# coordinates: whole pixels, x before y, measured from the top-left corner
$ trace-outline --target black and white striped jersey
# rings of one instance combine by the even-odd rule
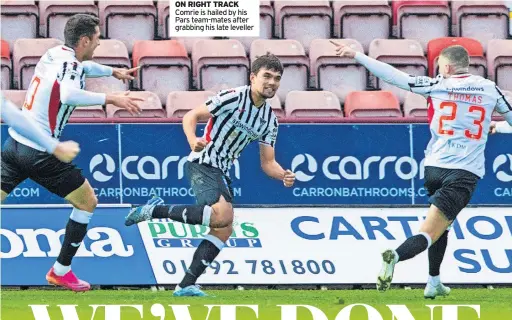
[[[208,121],[206,127],[203,137],[208,141],[207,145],[201,152],[191,152],[188,158],[189,161],[197,162],[203,164],[207,164],[220,169],[227,175],[230,168],[234,160],[238,158],[246,146],[251,142],[257,140],[261,143],[274,147],[276,141],[278,130],[278,121],[268,101],[259,107],[255,106],[252,100],[250,86],[244,86],[222,91],[205,102],[212,116]]]

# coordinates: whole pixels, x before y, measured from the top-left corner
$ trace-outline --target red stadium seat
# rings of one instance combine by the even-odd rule
[[[371,57],[378,60],[392,65],[404,72],[411,75],[426,76],[428,63],[426,58],[423,54],[423,50],[420,44],[416,40],[398,39],[393,40],[383,39],[376,39],[370,44],[369,55]],[[390,91],[394,93],[401,103],[403,104],[407,91],[384,82],[375,77],[375,87],[384,90]]]
[[[392,92],[388,91],[354,91],[349,93],[346,99],[344,107],[345,115],[347,117],[355,118],[374,117],[402,117],[399,102]]]
[[[173,37],[173,39],[179,42],[186,48],[187,52],[188,55],[191,56],[193,48],[196,42],[203,40],[212,40],[215,38],[211,37]]]
[[[510,76],[512,69],[512,40],[500,40],[496,39],[491,41],[490,39],[487,54],[487,62],[489,77],[491,80],[495,81],[498,86],[506,90],[512,90],[512,80]]]
[[[343,115],[339,100],[335,94],[329,91],[290,91],[287,95],[285,103],[285,109],[287,117],[343,117]]]
[[[365,90],[367,85],[367,71],[363,66],[357,63],[353,59],[336,56],[335,51],[335,47],[329,40],[323,39],[316,39],[312,41],[309,57],[310,57],[311,75],[315,82],[315,86],[320,89],[330,91],[336,94],[342,103],[343,103],[347,94],[351,91],[358,91]],[[337,39],[336,42],[342,43],[348,45],[356,51],[363,52],[362,45],[355,40],[349,39]]]
[[[168,118],[172,118],[176,117],[181,118],[189,111],[204,104],[209,98],[215,96],[215,92],[211,91],[175,91],[169,93],[166,102],[166,115]]]
[[[231,37],[231,39],[239,40],[243,45],[246,51],[249,53],[252,42],[257,39],[270,39],[274,38],[275,34],[275,19],[274,8],[270,1],[260,0],[259,9],[260,7],[260,33],[259,37]]]
[[[98,9],[93,0],[55,1],[50,1],[47,0],[43,1],[39,1],[40,19],[40,36],[54,38],[64,41],[64,28],[67,21],[72,15],[79,13],[90,14],[98,17]]]
[[[1,42],[1,47],[0,51],[1,59],[1,89],[6,90],[10,89],[11,85],[12,69],[12,62],[10,58],[10,52],[9,43],[2,39]]]
[[[10,101],[14,104],[20,109],[22,109],[25,99],[27,90],[2,90],[2,93],[5,98]]]
[[[392,1],[393,15],[393,25],[396,26],[396,33],[399,38],[417,40],[422,46],[425,52],[429,40],[437,38],[450,36],[451,26],[451,13],[448,1],[424,0],[396,0]]]
[[[306,90],[309,86],[309,60],[305,53],[304,49],[299,41],[293,40],[278,39],[270,40],[259,39],[252,42],[250,55],[251,59],[251,63],[253,63],[257,57],[264,55],[269,52],[275,55],[280,59],[284,69],[284,73],[281,80],[279,90],[277,91],[280,101],[285,101],[288,92],[294,90]]]
[[[281,102],[278,95],[276,93],[273,98],[269,99],[267,99],[267,101],[271,106],[273,111],[276,116],[276,117],[281,118],[285,117],[285,112]]]
[[[48,50],[56,46],[64,44],[63,42],[57,39],[19,39],[14,42],[13,57],[13,75],[14,87],[24,90],[27,89],[33,76],[36,64],[38,63],[40,59],[46,52]]]
[[[404,105],[404,115],[407,117],[419,117],[427,119],[428,117],[427,113],[428,109],[427,104],[427,99],[423,96],[409,91],[406,95]]]
[[[106,116],[103,106],[99,105],[95,106],[91,106],[81,107],[76,107],[71,116],[71,118],[79,118],[83,119],[90,118],[105,118]]]
[[[14,47],[14,41],[18,39],[26,39],[37,38],[39,31],[39,10],[35,2],[36,1],[12,0],[0,0],[1,8],[1,38],[9,43],[11,51]]]
[[[452,23],[454,26],[454,36],[472,38],[479,41],[483,46],[485,53],[488,41],[492,39],[507,39],[509,32],[509,10],[504,1],[494,1],[490,0],[480,1],[470,0],[472,1],[452,1]]]
[[[336,37],[347,39],[355,39],[361,43],[365,51],[368,52],[370,42],[375,39],[385,39],[390,37],[392,24],[392,10],[387,0],[363,0],[361,1],[353,0],[351,1],[333,1],[334,23],[334,33]]]
[[[96,49],[93,56],[93,61],[102,64],[118,68],[130,68],[131,64],[129,58],[127,49],[123,42],[116,40],[100,40],[100,45]],[[112,92],[128,90],[129,86],[128,82],[125,83],[112,77],[100,77],[98,78],[86,78],[86,89],[95,92],[110,93]]]
[[[196,87],[201,90],[205,89],[209,90],[216,85],[223,84],[233,87],[244,85],[248,83],[249,72],[250,68],[248,59],[244,47],[238,40],[227,39],[225,40],[201,40],[196,42],[192,51],[193,71],[194,80],[196,81]]]
[[[131,115],[127,110],[119,108],[113,105],[107,105],[106,109],[108,118],[128,118],[132,117],[153,118],[165,118],[165,111],[162,106],[160,100],[156,94],[151,92],[145,91],[135,91],[129,93],[129,95],[143,99],[144,101],[138,103],[138,104],[142,110],[140,115]],[[119,94],[123,94],[121,91]]]
[[[164,40],[160,41],[143,40],[135,42],[133,50],[133,67],[141,66],[142,67],[138,73],[136,83],[138,88],[157,93],[162,103],[166,102],[169,91],[183,91],[188,90],[192,87],[191,66],[191,62],[183,45],[175,40]]]
[[[477,74],[487,78],[487,64],[484,58],[484,51],[481,43],[474,39],[466,38],[447,37],[430,40],[427,46],[427,53],[429,76],[434,78],[438,71],[437,61],[440,54],[443,49],[452,45],[460,45],[467,49],[470,56],[470,73]]]
[[[169,37],[169,18],[170,14],[169,11],[170,1],[168,0],[157,0],[158,23],[158,36],[162,38],[168,39]]]
[[[98,4],[99,5],[100,23],[103,35],[107,38],[120,40],[124,42],[130,54],[132,52],[133,44],[136,40],[153,40],[157,35],[157,10],[152,0],[123,1],[105,0],[100,0]]]
[[[276,14],[276,27],[278,36],[283,39],[293,39],[298,41],[302,44],[307,54],[309,51],[310,44],[313,39],[329,39],[332,35],[332,10],[328,1],[317,0],[308,2],[302,1],[275,1],[274,6]]]

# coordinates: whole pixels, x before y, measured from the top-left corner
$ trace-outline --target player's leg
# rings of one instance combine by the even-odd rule
[[[179,222],[195,225],[202,225],[214,228],[223,228],[229,226],[233,220],[233,209],[231,203],[232,196],[229,190],[228,182],[219,169],[208,167],[204,165],[195,163],[187,162],[185,166],[186,175],[190,182],[196,196],[202,199],[195,204],[185,205],[173,205],[161,204],[164,202],[159,198],[151,199],[146,205],[134,208],[130,212],[125,221],[125,225],[129,226],[146,220],[167,218]],[[226,201],[219,201],[219,197],[222,192]]]
[[[212,214],[210,224],[210,232],[199,245],[195,252],[191,263],[184,277],[173,293],[176,296],[205,296],[206,294],[195,285],[197,280],[208,266],[213,262],[223,248],[225,243],[232,234],[232,224],[234,216],[232,204],[233,198],[233,192],[229,183],[220,170],[211,168],[194,163],[189,163],[185,169],[193,190],[196,196],[196,200],[199,205],[211,205],[212,209]]]
[[[441,210],[438,206],[441,202],[441,208],[445,207],[445,202],[439,200],[438,194],[442,189],[443,183],[447,176],[447,170],[433,167],[425,167],[425,187],[430,198],[431,205],[429,209],[425,220],[420,228],[420,233],[407,239],[395,250],[387,250],[382,254],[383,262],[382,267],[377,280],[377,290],[384,291],[389,288],[393,277],[395,265],[399,262],[408,260],[414,257],[428,248],[433,244],[446,229],[451,222]]]
[[[444,256],[447,247],[448,239],[449,227],[434,244],[430,247],[428,251],[429,269],[429,275],[426,286],[424,292],[424,297],[433,299],[437,296],[446,296],[450,294],[451,289],[445,286],[441,283],[440,276],[440,269]]]
[[[28,172],[24,169],[27,165],[24,161],[26,154],[26,148],[21,148],[22,145],[10,137],[4,143],[1,154],[1,202],[3,203],[7,197],[15,188],[18,185],[28,177]]]
[[[91,186],[82,174],[81,169],[70,163],[63,163],[53,156],[43,152],[39,152],[33,157],[37,164],[29,177],[51,192],[69,201],[73,206],[69,219],[66,225],[64,238],[60,252],[56,262],[47,275],[47,280],[52,284],[61,286],[76,291],[85,291],[90,289],[90,284],[77,278],[71,270],[71,262],[86,235],[89,222],[97,205],[97,199]]]
[[[431,205],[427,214],[427,216],[420,229],[420,233],[411,237],[406,240],[395,250],[387,250],[382,254],[383,260],[383,264],[377,280],[377,290],[384,291],[388,289],[391,283],[393,277],[395,265],[399,262],[408,260],[414,257],[429,248],[434,240],[435,242],[451,223],[435,205]]]
[[[213,262],[225,245],[233,231],[231,223],[229,226],[222,228],[211,228],[209,233],[200,244],[194,253],[192,261],[184,277],[175,289],[174,296],[206,296],[206,294],[200,290],[196,285],[197,280],[203,273],[209,265]]]
[[[442,191],[440,194],[452,200],[450,204],[446,208],[447,216],[454,221],[463,208],[465,208],[470,201],[479,179],[476,175],[463,170],[452,170],[444,181]],[[433,299],[437,296],[447,296],[451,292],[450,288],[443,285],[440,279],[440,267],[445,254],[448,242],[448,236],[450,227],[449,226],[429,249],[428,255],[429,263],[429,275],[426,287],[424,291],[424,297]],[[446,203],[446,200],[433,199],[432,202],[436,201],[440,203]]]
[[[77,278],[71,270],[71,263],[87,233],[88,224],[92,216],[97,204],[97,199],[91,186],[88,181],[80,175],[80,177],[76,176],[74,185],[78,184],[78,181],[83,181],[79,187],[69,192],[61,191],[60,195],[71,203],[74,207],[66,225],[64,239],[62,245],[61,250],[53,267],[47,274],[47,280],[52,284],[61,286],[76,291],[86,291],[90,289],[90,284]]]
[[[1,191],[1,202],[3,202],[6,198],[8,195],[8,193],[3,191],[2,189]]]

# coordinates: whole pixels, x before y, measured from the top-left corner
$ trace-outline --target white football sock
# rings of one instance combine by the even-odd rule
[[[428,280],[428,284],[429,283],[434,286],[438,286],[441,282],[440,280],[440,276],[429,276]]]
[[[58,262],[56,261],[54,265],[54,270],[55,274],[59,276],[63,276],[71,270],[71,267],[69,266],[64,266]]]

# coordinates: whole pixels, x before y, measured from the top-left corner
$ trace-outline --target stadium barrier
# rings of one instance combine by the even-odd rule
[[[317,124],[281,123],[276,146],[276,157],[278,162],[296,172],[297,180],[294,188],[284,188],[281,182],[268,178],[260,169],[258,143],[251,143],[230,170],[237,206],[266,206],[403,206],[426,205],[428,200],[423,185],[424,150],[430,138],[429,128],[425,123],[409,124],[398,123],[392,124],[328,123]],[[183,167],[190,150],[180,124],[173,123],[135,124],[131,123],[113,124],[70,124],[61,140],[73,139],[79,142],[82,151],[75,161],[96,191],[100,204],[144,204],[153,193],[162,196],[167,203],[194,203],[193,194],[185,177]],[[495,135],[490,137],[486,149],[486,176],[480,181],[470,205],[483,206],[512,206],[512,155],[508,135]],[[6,204],[65,204],[64,200],[50,193],[28,179],[12,192],[7,199]],[[2,144],[8,136],[6,126],[2,125]],[[196,134],[202,135],[202,124]]]
[[[380,267],[380,253],[387,248],[396,246],[417,231],[426,211],[422,208],[240,208],[235,210],[236,217],[233,235],[224,249],[200,279],[199,284],[232,285],[287,285],[308,284],[321,285],[374,283]],[[165,220],[155,220],[128,227],[124,226],[124,219],[129,209],[129,205],[99,205],[90,224],[88,233],[73,263],[75,272],[95,285],[131,286],[148,285],[173,285],[179,282],[191,260],[193,252],[208,230],[202,226],[191,226]],[[447,250],[441,272],[444,282],[454,284],[512,284],[512,216],[509,208],[466,208],[451,228]],[[69,205],[7,205],[2,208],[0,236],[1,240],[1,277],[3,286],[31,286],[46,285],[45,274],[58,256],[65,225],[71,210]],[[428,275],[427,251],[416,258],[399,264],[394,284],[424,284]]]

